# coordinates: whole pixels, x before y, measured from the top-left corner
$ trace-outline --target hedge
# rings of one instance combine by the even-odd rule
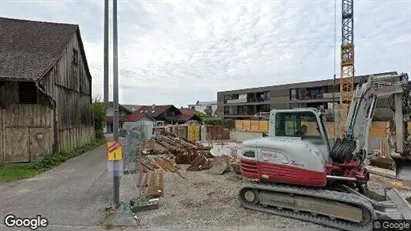
[[[204,124],[207,125],[218,126],[226,128],[233,129],[235,128],[235,120],[231,119],[227,119],[213,118],[205,118],[204,120]]]

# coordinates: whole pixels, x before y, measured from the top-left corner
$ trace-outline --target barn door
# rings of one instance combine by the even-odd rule
[[[4,159],[5,163],[17,163],[30,162],[29,141],[29,135],[28,128],[12,127],[6,127],[5,138],[6,142],[5,143],[5,154]]]

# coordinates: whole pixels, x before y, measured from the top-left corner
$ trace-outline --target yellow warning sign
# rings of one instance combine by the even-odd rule
[[[123,156],[122,155],[122,147],[120,143],[118,142],[108,142],[108,160],[111,161],[122,160]]]

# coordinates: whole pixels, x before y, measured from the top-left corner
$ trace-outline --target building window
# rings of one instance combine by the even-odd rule
[[[310,98],[315,99],[324,97],[323,96],[323,92],[324,92],[322,88],[312,88],[314,89],[309,89],[309,94]]]
[[[224,114],[229,114],[229,106],[224,106]]]
[[[261,105],[260,110],[260,112],[270,112],[270,105],[268,104],[264,104],[266,105]]]
[[[230,100],[231,96],[230,98],[230,95],[224,95],[224,103],[227,103],[227,100]]]
[[[77,66],[78,64],[78,51],[75,49],[73,49],[72,58],[72,63]]]
[[[4,82],[0,82],[0,108],[3,108],[5,105],[5,88],[4,84],[5,86]]]
[[[19,98],[19,103],[22,104],[37,104],[37,88],[34,82],[19,82],[18,88]]]
[[[290,99],[293,100],[297,100],[298,98],[298,89],[291,89],[290,92]]]

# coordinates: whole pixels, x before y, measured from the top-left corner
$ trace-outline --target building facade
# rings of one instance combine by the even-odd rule
[[[217,101],[197,101],[197,103],[188,105],[189,107],[190,108],[202,113],[207,114],[211,116],[215,116],[216,115],[217,107]]]
[[[217,115],[221,118],[244,119],[250,119],[260,117],[259,115],[266,114],[273,109],[289,109],[296,108],[313,107],[317,108],[321,106],[325,108],[328,114],[332,114],[332,110],[333,104],[338,104],[340,91],[339,79],[336,79],[335,84],[332,78],[327,80],[306,82],[290,84],[269,86],[264,87],[224,91],[217,93]],[[382,118],[388,118],[393,115],[389,107],[386,99],[379,99],[376,108],[375,117]],[[366,81],[369,75],[354,77],[354,85],[356,86],[362,81]],[[372,74],[374,75],[390,75],[397,74],[397,72],[387,72],[383,73]]]

